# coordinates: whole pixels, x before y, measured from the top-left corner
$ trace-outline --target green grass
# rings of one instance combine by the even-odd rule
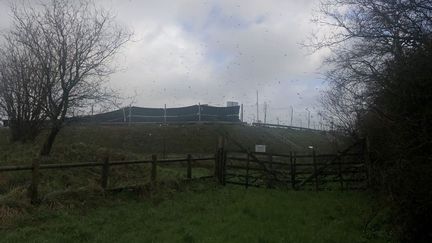
[[[246,189],[239,187],[220,187],[210,183],[192,183],[176,191],[163,189],[156,193],[148,193],[138,196],[127,193],[112,195],[105,198],[92,198],[88,195],[73,207],[64,202],[60,210],[55,210],[42,206],[0,232],[0,242],[252,242],[389,242],[381,231],[372,231],[364,225],[370,215],[373,201],[362,192],[325,192],[289,191],[258,189]],[[78,200],[76,194],[73,200]],[[99,206],[95,206],[96,200]]]
[[[199,154],[215,154],[220,129],[226,131],[231,137],[250,150],[254,150],[254,144],[266,144],[268,152],[287,153],[295,151],[301,153],[309,152],[307,148],[310,144],[315,147],[318,153],[328,153],[345,148],[349,143],[346,138],[333,134],[322,132],[256,127],[237,125],[172,125],[165,127],[157,125],[108,126],[87,125],[89,126],[68,126],[63,128],[59,134],[53,146],[52,159],[58,161],[76,161],[95,160],[102,151],[108,150],[119,159],[133,159],[154,154],[170,153],[175,154],[184,154],[188,153]],[[12,144],[8,143],[8,129],[0,129],[0,164],[28,163],[32,158],[36,156],[46,135],[42,134],[34,143],[24,144],[16,143]],[[230,150],[241,150],[229,140],[225,146]]]
[[[301,131],[285,129],[275,129],[237,125],[198,125],[172,125],[165,127],[157,125],[109,126],[66,126],[59,134],[54,144],[51,156],[45,163],[86,162],[99,160],[109,152],[110,160],[123,160],[148,159],[154,154],[158,154],[159,159],[163,157],[164,143],[167,158],[174,156],[184,158],[187,153],[191,153],[195,156],[213,156],[216,150],[219,135],[218,131],[222,129],[245,147],[253,150],[254,144],[266,144],[270,152],[288,153],[292,151],[304,152],[309,145],[313,145],[321,152],[327,152],[342,148],[340,144],[343,139],[330,134],[310,131]],[[78,189],[89,185],[93,187],[99,185],[101,168],[83,168],[79,169],[42,171],[41,184],[42,195],[59,190],[67,190]],[[8,142],[9,129],[0,129],[0,165],[30,164],[37,155],[46,134],[44,133],[33,142],[25,144]],[[141,184],[148,182],[149,178],[149,171],[148,166],[124,166],[114,168],[110,174],[110,183],[114,186]],[[28,187],[30,176],[30,172],[9,172],[0,174],[0,195],[19,187]],[[161,167],[158,179],[177,179],[185,177],[185,168]],[[205,168],[193,168],[193,176],[212,174],[212,162]],[[226,145],[228,150],[240,150],[229,140]]]
[[[43,203],[38,207],[30,206],[26,193],[30,178],[30,172],[16,172],[0,173],[0,242],[351,242],[387,242],[387,235],[382,229],[381,216],[367,224],[376,211],[373,201],[363,192],[320,192],[250,189],[234,186],[221,187],[212,182],[194,182],[185,184],[180,181],[185,178],[186,168],[181,164],[174,166],[158,165],[158,178],[163,184],[152,189],[145,185],[138,193],[124,192],[106,195],[99,187],[101,168],[82,168],[66,170],[47,170],[41,172],[40,195]],[[219,126],[195,125],[162,127],[153,125],[129,126],[76,126],[63,129],[54,145],[50,163],[95,161],[108,151],[112,160],[124,160],[146,158],[155,153],[162,157],[164,139],[166,152],[183,156],[187,153],[206,155],[215,153]],[[251,150],[255,144],[266,144],[270,152],[287,153],[291,151],[305,152],[311,144],[320,152],[330,152],[346,147],[346,140],[328,133],[236,126],[222,126],[232,137]],[[39,149],[44,136],[29,144],[7,143],[8,129],[0,129],[0,165],[11,164],[29,164]],[[143,185],[149,182],[150,165],[111,167],[109,182],[111,187]],[[195,177],[213,174],[212,163],[201,168],[193,168],[191,173]],[[233,143],[228,142],[227,149],[238,150]]]

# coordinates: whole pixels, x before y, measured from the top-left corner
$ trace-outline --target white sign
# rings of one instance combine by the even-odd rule
[[[266,145],[255,145],[255,152],[264,153],[266,152]]]

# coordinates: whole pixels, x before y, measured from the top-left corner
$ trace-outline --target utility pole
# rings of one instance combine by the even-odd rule
[[[166,108],[166,104],[164,104],[164,123],[165,125],[167,121],[166,118],[167,118],[166,115],[167,115],[166,110],[167,112]]]
[[[163,135],[163,158],[166,159],[166,130],[167,126],[166,124],[167,120],[166,119],[167,113],[166,104],[164,104],[164,125],[162,127],[163,133],[162,131]]]
[[[323,118],[321,113],[319,113],[320,119],[320,123],[319,124],[320,130],[324,130],[323,127]]]
[[[267,104],[268,103],[264,102],[264,124],[268,123],[266,122],[267,112]]]
[[[129,109],[129,126],[131,124],[132,114],[132,107],[130,104]]]
[[[310,126],[310,112],[308,108],[306,108],[306,110],[308,113],[308,118],[307,116],[308,120],[308,125],[307,127],[309,130]]]
[[[259,104],[258,93],[258,89],[256,92],[256,102],[257,114],[257,118],[256,119],[258,124],[259,122]]]
[[[293,107],[291,104],[291,118],[290,125],[293,126]]]
[[[201,121],[201,107],[199,102],[198,107],[198,111],[199,121]]]
[[[243,110],[244,112],[243,108],[243,104],[241,104],[241,122],[243,122]]]

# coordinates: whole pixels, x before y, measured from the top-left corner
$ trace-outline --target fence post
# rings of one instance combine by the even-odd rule
[[[215,176],[216,176],[219,183],[224,185],[225,184],[224,177],[224,173],[225,165],[224,160],[226,160],[226,153],[224,152],[224,148],[225,138],[221,136],[219,136],[218,143],[218,148],[215,161]]]
[[[272,188],[273,186],[273,175],[274,177],[273,172],[273,157],[270,153],[268,156],[269,163],[268,176],[267,186],[268,188]]]
[[[152,155],[152,160],[151,165],[152,163],[151,172],[151,182],[153,185],[156,181],[157,171],[157,155],[155,154]]]
[[[292,189],[295,189],[296,179],[296,161],[294,156],[293,158],[293,154],[294,153],[290,152],[290,161],[291,177],[291,181]],[[295,152],[294,155],[295,157]]]
[[[192,158],[191,154],[188,154],[187,157],[187,179],[191,179],[192,177],[192,168],[191,166]]]
[[[220,157],[219,159],[220,154],[218,149],[217,152],[215,154],[215,159],[214,170],[214,174],[215,178],[217,178],[218,180],[219,176],[218,178],[219,168],[219,163]]]
[[[319,190],[319,186],[318,177],[317,170],[316,157],[315,150],[314,148],[312,152],[313,162],[314,173],[315,179],[315,188],[317,192]]]
[[[101,183],[101,187],[105,190],[107,189],[108,183],[109,165],[109,156],[105,156],[103,160],[102,174]]]
[[[342,158],[341,154],[337,155],[339,156],[338,163],[338,168],[339,166],[338,171],[339,177],[341,190],[344,190],[343,182],[342,167]]]
[[[249,185],[248,183],[249,181],[249,173],[250,157],[249,152],[247,153],[246,170],[245,184],[245,188],[247,189]]]
[[[370,157],[370,142],[368,136],[366,136],[363,146],[363,153],[364,159],[363,163],[364,163],[366,168],[365,173],[366,171],[367,186],[370,187],[373,185],[371,174],[372,168],[372,161]]]
[[[37,204],[41,201],[39,201],[38,193],[39,175],[40,160],[41,159],[37,158],[32,161],[32,179],[29,193],[31,202],[31,204]]]
[[[222,160],[221,173],[222,185],[226,186],[226,166],[227,156],[227,152],[223,150],[222,151]]]

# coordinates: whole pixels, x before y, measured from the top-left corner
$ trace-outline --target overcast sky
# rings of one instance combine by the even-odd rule
[[[250,121],[256,118],[256,91],[259,90],[260,119],[263,120],[263,102],[269,103],[267,122],[277,123],[277,117],[282,125],[290,122],[290,106],[294,107],[294,125],[306,125],[306,107],[312,111],[313,121],[317,118],[319,92],[324,86],[319,69],[323,57],[323,53],[310,54],[299,45],[311,32],[314,25],[310,22],[312,11],[317,5],[317,0],[209,1],[182,1],[160,0],[156,1],[132,0],[100,0],[99,3],[115,12],[119,21],[132,29],[134,33],[133,41],[127,45],[116,61],[122,70],[110,77],[109,85],[118,90],[126,97],[138,94],[135,105],[146,107],[176,107],[201,103],[210,105],[225,106],[227,101],[236,101],[245,105],[245,120]],[[8,4],[6,0],[0,0],[0,28],[4,31],[8,26]]]

